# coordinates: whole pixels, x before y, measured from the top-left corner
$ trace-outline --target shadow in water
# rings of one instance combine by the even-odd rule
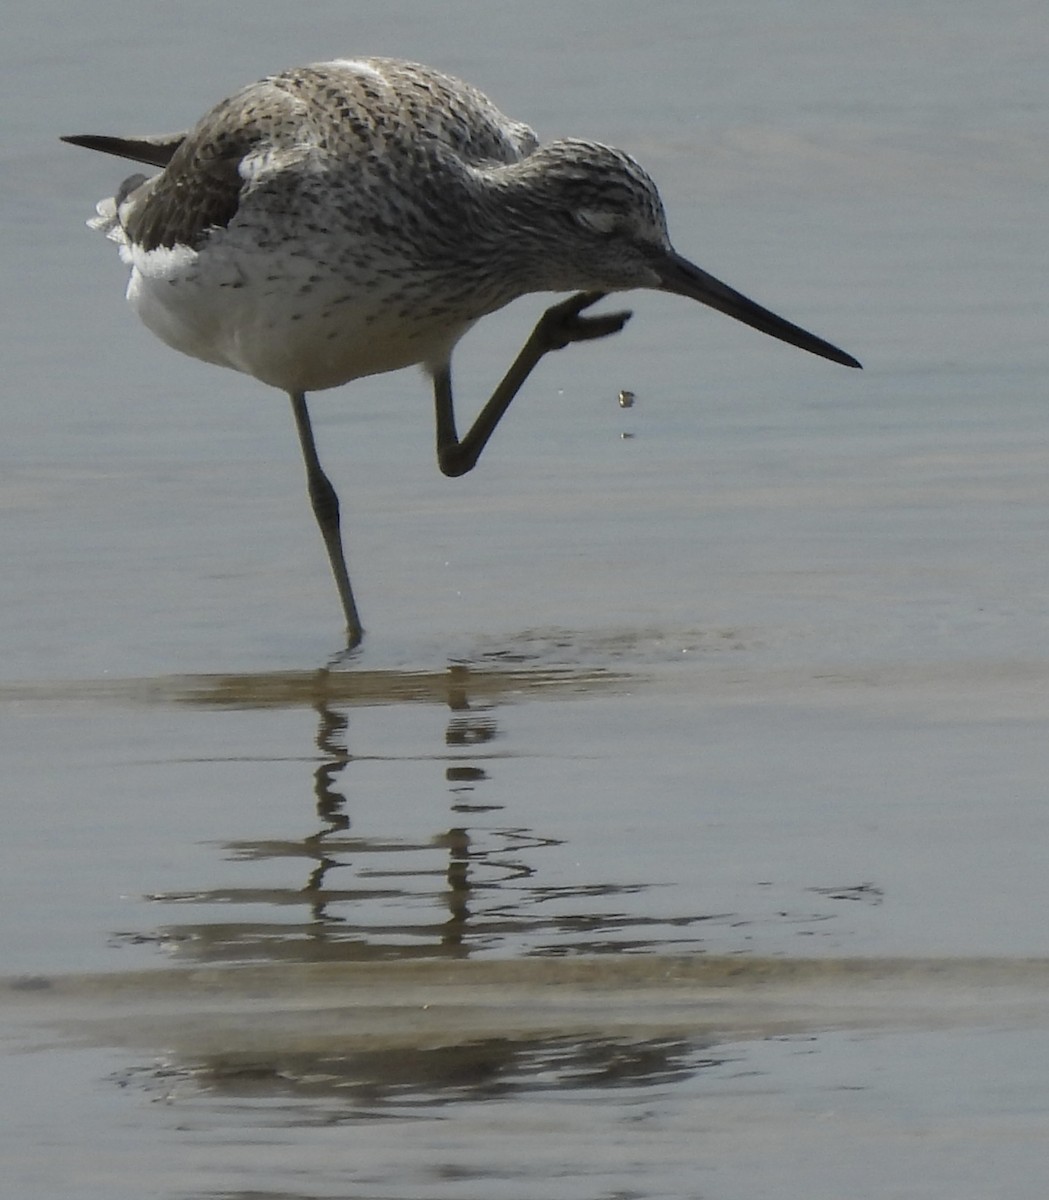
[[[488,768],[500,730],[496,714],[500,705],[543,696],[589,695],[618,685],[622,678],[607,671],[519,666],[478,669],[459,665],[433,673],[328,671],[274,675],[193,677],[154,685],[150,699],[228,710],[310,707],[316,715],[312,777],[313,826],[296,839],[240,839],[222,845],[228,861],[265,865],[265,884],[155,893],[148,898],[156,904],[193,907],[195,919],[163,925],[159,930],[115,935],[115,941],[157,941],[179,956],[207,962],[282,961],[297,962],[458,957],[505,946],[524,953],[602,952],[696,944],[690,928],[730,914],[645,917],[622,902],[657,885],[598,880],[561,886],[541,882],[542,852],[561,843],[530,827],[500,822],[501,802],[490,790]],[[435,765],[434,787],[445,795],[449,822],[438,831],[416,837],[355,836],[351,803],[360,771],[373,781],[376,757],[352,753],[351,723],[354,710],[406,704],[440,705],[446,712],[443,743],[421,756]],[[431,818],[433,804],[419,803],[420,823]]]

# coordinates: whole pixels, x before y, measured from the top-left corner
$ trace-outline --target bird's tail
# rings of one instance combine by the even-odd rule
[[[156,167],[166,167],[185,137],[185,132],[175,134],[147,135],[132,137],[120,137],[90,134],[62,136],[61,140],[67,143],[109,154]]]
[[[185,133],[146,135],[135,137],[120,137],[90,134],[65,136],[60,139],[64,142],[153,166],[162,168],[167,166],[175,152],[185,139]],[[127,238],[120,219],[122,205],[135,190],[148,181],[144,174],[136,174],[124,180],[115,196],[101,200],[96,207],[96,215],[88,220],[88,226],[103,233],[112,241],[126,246]]]

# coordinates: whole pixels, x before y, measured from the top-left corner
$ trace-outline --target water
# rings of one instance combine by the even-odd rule
[[[5,434],[0,450],[0,744],[4,769],[0,1026],[5,1038],[0,1194],[15,1196],[824,1197],[1040,1198],[1044,1194],[1047,718],[1044,376],[1045,15],[1035,4],[830,6],[807,0],[783,9],[666,3],[659,19],[627,6],[530,6],[527,17],[463,4],[356,11],[317,3],[306,21],[279,5],[98,5],[87,22],[47,3],[13,16],[2,52],[9,121],[3,198]],[[633,151],[659,182],[680,251],[770,307],[859,355],[865,372],[840,371],[672,297],[631,296],[636,318],[620,338],[555,354],[537,370],[473,475],[449,482],[435,470],[428,386],[408,371],[315,398],[319,452],[343,499],[351,570],[369,629],[351,669],[326,673],[341,627],[285,400],[250,380],[177,357],[138,328],[122,302],[122,268],[82,223],[121,166],[58,144],[58,133],[177,129],[233,88],[270,70],[344,53],[407,55],[462,75],[544,136],[591,135]],[[487,320],[464,341],[454,365],[463,414],[489,393],[544,303],[535,297]]]

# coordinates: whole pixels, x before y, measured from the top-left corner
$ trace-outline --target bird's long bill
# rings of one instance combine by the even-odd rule
[[[671,253],[657,267],[661,280],[660,290],[691,298],[720,311],[747,325],[778,339],[840,364],[856,368],[862,367],[855,358],[827,342],[770,312],[677,254]]]

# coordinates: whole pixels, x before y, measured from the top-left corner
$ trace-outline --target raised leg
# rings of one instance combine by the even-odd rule
[[[521,351],[477,417],[467,434],[460,439],[457,434],[449,363],[434,373],[434,385],[438,463],[442,472],[449,476],[459,476],[473,469],[490,437],[515,396],[536,365],[545,354],[573,343],[605,337],[620,331],[632,314],[624,311],[590,317],[581,316],[582,311],[602,299],[605,293],[578,293],[547,310],[539,320]]]
[[[344,611],[347,629],[347,646],[351,650],[360,643],[363,633],[346,566],[341,537],[339,502],[334,487],[320,466],[304,392],[290,395],[297,429],[305,463],[310,499],[327,551]]]

